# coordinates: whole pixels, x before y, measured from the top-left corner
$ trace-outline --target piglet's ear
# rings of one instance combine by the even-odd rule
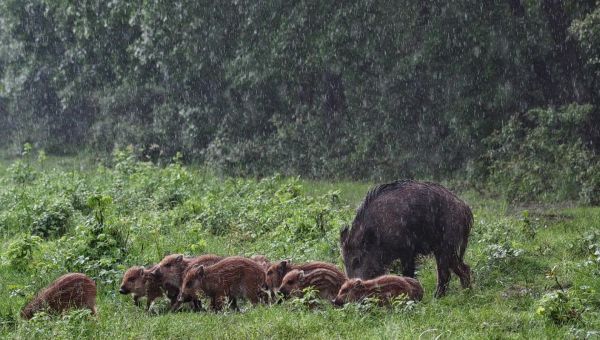
[[[139,275],[142,276],[144,275],[144,269],[145,271],[144,267],[141,267],[139,270]]]
[[[290,266],[292,262],[292,260],[291,259],[288,259],[281,261],[281,268],[284,270]]]
[[[300,271],[298,275],[298,278],[300,282],[303,282],[305,277],[305,273],[304,271]]]
[[[204,266],[202,265],[201,264],[198,268],[198,276],[200,277],[204,275]]]
[[[361,279],[357,279],[354,284],[355,287],[359,288],[363,288],[364,286],[363,281]]]
[[[177,261],[175,262],[181,262],[183,259],[183,255],[178,255],[175,260]]]

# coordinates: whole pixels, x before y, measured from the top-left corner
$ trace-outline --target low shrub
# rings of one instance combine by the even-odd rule
[[[475,171],[477,177],[483,178],[483,183],[490,184],[510,201],[550,201],[577,200],[585,204],[600,204],[600,159],[580,136],[593,115],[593,107],[588,105],[570,105],[556,109],[534,109],[522,114],[516,114],[497,132],[485,140],[488,151],[479,161]]]

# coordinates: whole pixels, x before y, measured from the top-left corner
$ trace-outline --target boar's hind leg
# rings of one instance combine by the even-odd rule
[[[450,279],[450,260],[448,254],[449,253],[441,252],[435,254],[436,261],[437,265],[437,286],[435,294],[435,297],[439,298],[445,295]]]
[[[453,256],[451,260],[451,267],[453,272],[460,278],[461,286],[464,288],[471,288],[470,275],[470,267],[466,264],[457,256]]]

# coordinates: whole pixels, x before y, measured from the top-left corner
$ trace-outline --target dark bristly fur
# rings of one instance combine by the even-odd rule
[[[470,270],[463,260],[473,222],[473,216],[469,207],[461,200],[447,189],[437,183],[403,180],[377,186],[370,190],[359,207],[351,229],[345,228],[341,231],[340,240],[347,276],[369,279],[383,274],[394,260],[400,259],[403,266],[403,275],[413,277],[415,270],[415,257],[420,254],[425,255],[433,253],[436,259],[438,272],[438,282],[435,295],[439,297],[445,294],[450,278],[450,269],[459,276],[462,287],[470,287]]]
[[[71,308],[89,308],[95,316],[96,312],[95,304],[96,296],[96,286],[94,281],[86,275],[79,273],[69,273],[60,277],[46,288],[39,292],[37,296],[22,309],[21,316],[25,319],[31,319],[36,312],[46,309],[52,313],[60,313]]]

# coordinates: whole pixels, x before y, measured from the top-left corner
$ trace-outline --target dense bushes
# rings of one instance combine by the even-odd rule
[[[600,158],[595,153],[590,141],[581,138],[585,129],[590,126],[594,116],[593,108],[589,106],[571,105],[556,109],[535,109],[520,115],[515,115],[496,133],[486,139],[487,151],[480,165],[480,174],[495,188],[506,195],[509,200],[540,200],[547,201],[576,200],[588,204],[598,204],[600,200]]]
[[[334,193],[316,199],[305,195],[297,180],[273,176],[258,181],[249,179],[222,179],[183,167],[179,156],[163,168],[137,160],[131,149],[115,151],[109,167],[100,166],[88,172],[67,172],[46,168],[38,161],[25,157],[14,162],[9,168],[8,176],[2,177],[3,185],[0,191],[0,234],[11,241],[2,255],[7,265],[21,270],[48,273],[71,271],[85,272],[101,282],[111,284],[117,281],[123,264],[157,262],[165,253],[182,252],[189,254],[210,251],[226,254],[228,250],[218,247],[222,243],[233,248],[245,243],[279,257],[292,256],[298,259],[319,258],[337,258],[337,229],[349,218],[351,211],[342,205]],[[28,175],[22,176],[24,165]]]
[[[0,143],[17,147],[28,141],[53,153],[80,151],[82,146],[106,152],[132,144],[139,158],[165,162],[181,151],[186,161],[204,162],[229,174],[264,176],[279,173],[317,177],[389,180],[404,177],[445,177],[456,174],[486,150],[480,142],[515,114],[538,107],[559,106],[575,102],[598,105],[597,56],[598,5],[596,1],[486,2],[467,0],[448,2],[407,1],[403,6],[373,1],[320,2],[246,1],[207,4],[190,1],[133,1],[89,2],[34,0],[3,0],[0,5]],[[599,120],[591,120],[589,129],[572,136],[571,144],[578,138],[600,140]]]

